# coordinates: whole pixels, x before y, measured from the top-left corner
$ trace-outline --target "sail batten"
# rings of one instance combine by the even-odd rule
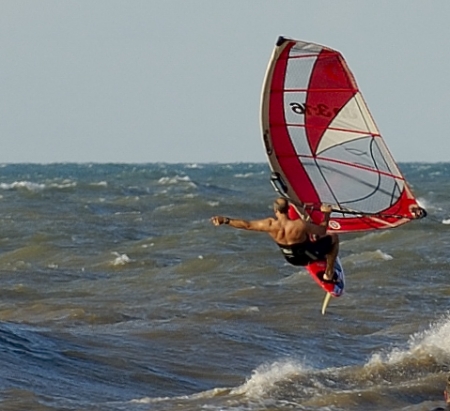
[[[332,215],[331,228],[340,232],[370,230],[396,227],[417,217],[420,207],[387,147],[377,127],[352,73],[340,52],[317,44],[288,39],[279,39],[268,66],[262,94],[261,111],[263,139],[272,171],[281,177],[286,188],[285,195],[298,204],[315,204],[311,214],[312,219],[320,221],[321,215],[317,208],[322,203],[330,203],[336,211]]]

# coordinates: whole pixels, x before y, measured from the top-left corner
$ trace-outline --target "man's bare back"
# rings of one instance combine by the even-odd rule
[[[211,218],[212,223],[217,226],[224,224],[229,225],[234,228],[264,232],[268,233],[275,242],[280,246],[289,246],[307,243],[312,236],[325,236],[327,229],[331,211],[331,207],[326,205],[321,205],[321,210],[324,214],[324,219],[322,223],[318,225],[301,219],[293,220],[289,219],[288,214],[289,204],[287,199],[281,197],[274,201],[274,212],[276,218],[270,217],[265,219],[248,221],[240,219],[231,219],[227,217],[219,216],[215,216]],[[333,234],[331,238],[331,243],[332,247],[330,251],[326,256],[327,262],[327,267],[324,279],[329,280],[333,279],[334,267],[334,263],[336,259],[338,250],[338,237]]]

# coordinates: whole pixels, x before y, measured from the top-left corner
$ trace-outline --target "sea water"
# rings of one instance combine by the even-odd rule
[[[264,234],[213,226],[208,219],[216,214],[255,220],[271,215],[271,204],[276,196],[270,185],[267,164],[99,164],[3,165],[0,170],[0,410],[102,410],[348,410],[429,410],[444,405],[443,394],[450,365],[450,164],[404,163],[400,166],[421,204],[428,210],[428,218],[388,231],[341,236],[340,256],[347,276],[344,296],[332,299],[325,317],[320,312],[323,294],[304,269],[287,265],[273,242]]]

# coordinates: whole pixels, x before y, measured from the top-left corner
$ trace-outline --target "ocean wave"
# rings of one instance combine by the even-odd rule
[[[450,317],[447,316],[424,332],[413,334],[405,348],[394,347],[387,351],[373,353],[365,364],[319,369],[312,367],[297,359],[287,358],[262,364],[256,368],[244,383],[235,387],[219,387],[188,395],[170,397],[144,398],[132,400],[133,403],[147,404],[163,403],[170,408],[173,404],[182,405],[185,410],[203,409],[217,410],[226,409],[291,409],[318,409],[333,404],[335,410],[360,410],[376,403],[378,409],[402,409],[414,399],[414,403],[420,401],[424,403],[432,399],[425,388],[420,396],[418,391],[422,385],[429,386],[438,368],[445,372],[450,355]],[[446,378],[442,378],[442,393]],[[397,392],[403,393],[401,399],[397,396]],[[394,385],[396,390],[391,390]]]
[[[56,183],[52,183],[47,186],[50,188],[63,189],[76,187],[77,185],[77,183],[76,182],[72,182],[68,181],[70,182],[64,182],[60,184]]]
[[[199,408],[216,409],[223,409],[223,405],[216,404],[216,406],[212,405],[205,406],[205,402],[216,399],[241,397],[259,399],[264,396],[275,386],[279,383],[285,381],[290,381],[293,377],[297,376],[306,369],[302,364],[288,360],[267,364],[263,364],[253,371],[252,376],[241,385],[233,388],[220,387],[192,394],[173,397],[157,397],[155,398],[147,397],[131,400],[132,403],[148,404],[164,402],[185,402],[187,409],[192,409],[188,406],[193,404],[191,403],[203,400],[203,405]]]
[[[46,189],[64,189],[76,187],[78,183],[71,181],[64,181],[60,183],[52,183],[48,184],[44,183],[36,183],[28,181],[16,181],[12,183],[1,183],[0,188],[6,191],[11,190],[18,190],[23,189],[27,190],[31,192],[38,192],[42,191]]]
[[[450,359],[450,315],[446,314],[444,317],[433,324],[426,330],[415,334],[410,337],[408,345],[405,349],[395,348],[389,351],[373,354],[367,365],[370,365],[383,363],[391,365],[413,361],[417,363],[421,361],[429,361],[433,358],[438,362],[447,363]]]
[[[362,264],[374,261],[388,261],[393,260],[394,257],[389,254],[384,252],[379,249],[373,251],[368,251],[356,254],[352,254],[344,259],[345,263],[358,264]]]
[[[34,192],[45,190],[46,186],[45,184],[35,183],[27,181],[17,181],[9,184],[7,183],[1,183],[0,186],[1,189],[6,190],[25,189]]]
[[[202,169],[204,168],[203,165],[197,164],[198,163],[195,163],[191,164],[187,164],[186,163],[185,168],[190,169]]]
[[[101,181],[99,182],[94,182],[89,184],[90,186],[97,187],[106,187],[108,186],[108,182],[106,181]]]
[[[284,361],[279,361],[269,364],[264,364],[253,371],[251,378],[247,380],[244,384],[236,388],[232,389],[230,393],[240,395],[244,394],[250,397],[257,398],[262,396],[275,386],[279,382],[289,380],[303,372],[307,369],[304,365],[298,362],[290,360],[286,360]]]
[[[255,173],[251,172],[247,172],[249,173],[239,173],[234,175],[235,178],[249,178],[255,175]]]
[[[196,187],[195,183],[193,183],[189,176],[181,176],[177,175],[173,177],[161,177],[158,181],[159,184],[165,185],[169,185],[182,184],[186,183],[192,187]]]
[[[242,385],[230,388],[215,388],[189,395],[172,397],[144,398],[132,400],[133,403],[146,404],[164,403],[164,409],[173,409],[173,407],[182,405],[184,410],[207,409],[213,410],[296,409],[328,409],[331,403],[334,410],[358,410],[370,408],[377,409],[402,409],[412,401],[408,398],[408,394],[417,401],[425,402],[430,399],[425,391],[418,397],[417,390],[434,367],[424,361],[411,362],[403,365],[369,364],[362,366],[346,366],[334,368],[318,369],[311,368],[296,360],[287,359],[260,365]],[[401,400],[392,392],[393,385],[404,394]],[[442,392],[446,381],[443,381]]]
[[[340,243],[342,246],[343,244],[350,245],[353,247],[358,247],[362,244],[375,243],[381,241],[385,242],[388,237],[392,236],[392,232],[388,230],[377,230],[379,231],[368,232],[360,234],[353,238],[347,238],[344,234],[341,238]]]

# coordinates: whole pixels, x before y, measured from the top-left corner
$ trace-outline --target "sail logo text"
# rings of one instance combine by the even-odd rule
[[[312,106],[308,104],[304,103],[291,102],[290,105],[292,111],[297,114],[304,115],[314,115],[326,117],[333,117],[333,111],[335,115],[338,113],[339,109],[332,110],[325,104],[321,103],[315,106]]]

